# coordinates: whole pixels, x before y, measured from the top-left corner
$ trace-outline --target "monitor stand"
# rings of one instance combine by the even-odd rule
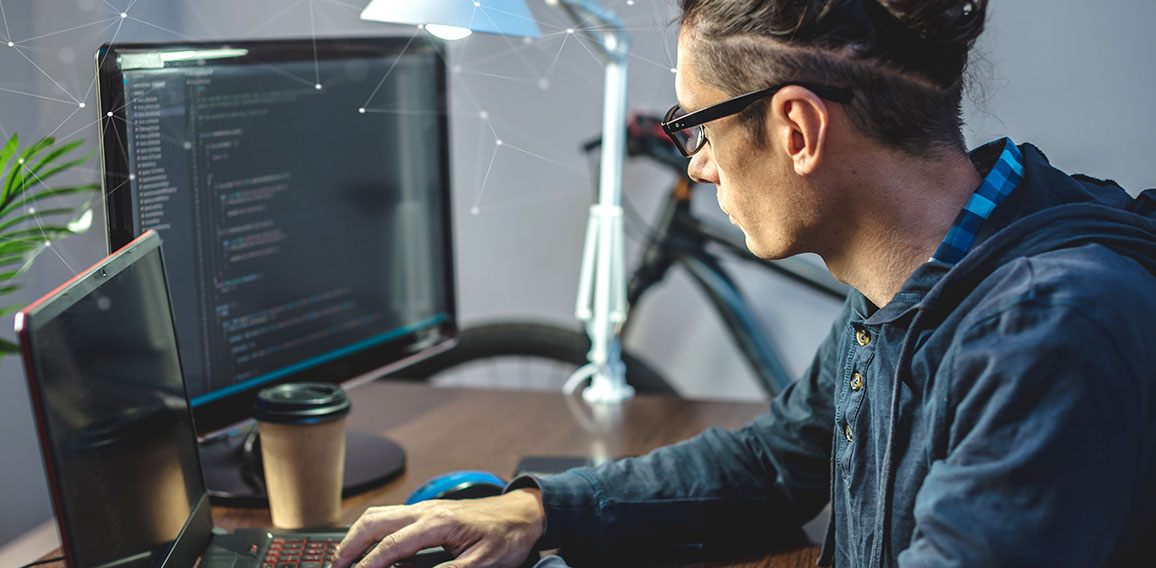
[[[243,429],[201,443],[199,451],[211,503],[217,505],[257,507],[268,507],[259,445],[256,442],[255,430]],[[347,431],[342,498],[349,497],[385,483],[404,471],[406,458],[403,448],[394,441],[378,435],[353,430]]]

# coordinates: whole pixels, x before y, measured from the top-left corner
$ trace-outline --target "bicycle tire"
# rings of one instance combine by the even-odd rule
[[[425,381],[435,386],[441,386],[552,391],[560,391],[567,378],[581,366],[586,364],[590,343],[589,338],[581,332],[546,324],[526,322],[500,322],[474,326],[461,330],[457,345],[445,352],[392,374],[389,378]],[[623,361],[626,366],[626,381],[640,394],[679,395],[669,382],[642,360],[630,353],[623,352]]]

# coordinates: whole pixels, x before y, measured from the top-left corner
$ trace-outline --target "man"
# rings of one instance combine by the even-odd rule
[[[427,546],[443,544],[457,556],[454,567],[518,566],[536,546],[612,557],[616,550],[718,550],[773,546],[777,535],[806,521],[830,501],[833,513],[821,560],[840,566],[1121,566],[1144,561],[1156,523],[1156,348],[1156,198],[1151,191],[1134,200],[1114,184],[1058,172],[1035,147],[1001,139],[967,154],[960,131],[962,79],[968,52],[983,27],[985,0],[683,0],[676,86],[678,102],[665,126],[690,160],[691,177],[718,186],[719,205],[745,233],[750,250],[769,259],[810,251],[822,256],[833,275],[855,289],[807,373],[772,402],[769,412],[738,432],[710,430],[690,441],[595,469],[579,469],[545,479],[518,478],[501,497],[471,502],[438,502],[367,510],[344,542],[335,568],[344,568],[377,539],[382,539],[360,566],[378,568]]]

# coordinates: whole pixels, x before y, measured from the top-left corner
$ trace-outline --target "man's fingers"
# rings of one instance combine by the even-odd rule
[[[340,544],[332,566],[334,568],[348,568],[375,542],[379,540],[384,536],[412,522],[412,518],[408,515],[400,515],[399,507],[380,507],[367,510],[352,526]]]
[[[516,565],[523,561],[542,532],[541,506],[535,494],[524,490],[497,497],[468,501],[426,501],[413,505],[369,509],[354,525],[338,549],[333,568],[351,568],[356,562],[356,568],[387,568],[397,561],[414,555],[423,549],[441,546],[459,558],[448,563],[448,568],[490,568]],[[359,561],[362,554],[375,541],[381,541]]]
[[[482,568],[486,565],[482,563],[485,558],[478,554],[475,546],[452,560],[437,564],[434,568]]]
[[[525,559],[514,558],[509,552],[494,548],[491,544],[484,542],[478,542],[464,551],[454,559],[437,565],[433,568],[492,568],[500,566],[511,566],[524,563]]]
[[[388,568],[399,560],[414,555],[422,549],[440,545],[443,539],[443,530],[420,523],[407,525],[383,537],[376,547],[358,564],[356,568]]]

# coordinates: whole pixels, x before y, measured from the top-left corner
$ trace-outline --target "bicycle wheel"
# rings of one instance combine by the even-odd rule
[[[573,372],[586,363],[590,344],[588,337],[580,332],[543,324],[522,322],[506,322],[475,326],[460,331],[458,344],[450,350],[390,375],[391,378],[427,381],[434,386],[514,389],[523,390],[561,391],[563,385]],[[623,360],[626,365],[626,380],[639,394],[678,394],[662,376],[632,354],[624,352]]]

